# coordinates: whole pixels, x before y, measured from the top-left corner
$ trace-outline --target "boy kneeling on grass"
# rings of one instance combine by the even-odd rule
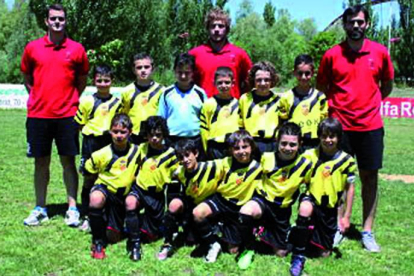
[[[310,252],[315,253],[319,256],[326,257],[332,252],[334,237],[337,230],[339,220],[339,228],[345,231],[349,228],[354,194],[355,170],[355,161],[350,155],[342,151],[339,147],[342,135],[342,126],[338,120],[334,118],[329,118],[322,121],[318,127],[318,136],[320,140],[320,147],[306,151],[303,155],[312,161],[314,168],[308,189],[301,199],[298,217],[296,221],[296,226],[292,228],[289,239],[293,246],[290,273],[295,276],[300,275],[304,269],[305,259],[305,254]],[[343,201],[346,205],[343,213],[337,211]]]
[[[124,114],[118,114],[111,121],[110,133],[112,138],[111,144],[93,153],[90,159],[85,162],[85,172],[98,175],[90,194],[89,213],[90,224],[92,235],[92,258],[99,259],[105,258],[105,248],[108,242],[114,243],[120,240],[122,235],[125,216],[125,210],[124,201],[135,179],[135,174],[137,165],[138,151],[138,146],[128,143],[132,128],[132,124],[128,116]]]

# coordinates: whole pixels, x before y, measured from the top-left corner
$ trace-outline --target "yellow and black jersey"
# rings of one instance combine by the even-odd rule
[[[318,147],[307,151],[302,155],[312,161],[313,165],[313,170],[307,194],[311,195],[317,205],[333,208],[337,207],[340,203],[341,198],[347,183],[353,184],[355,181],[355,175],[356,165],[353,157],[342,151],[338,151],[334,156],[330,157],[323,156]]]
[[[129,149],[124,155],[118,153],[114,150],[112,145],[109,145],[93,153],[91,157],[85,162],[85,170],[92,174],[98,174],[98,178],[95,182],[96,185],[101,184],[105,185],[111,193],[117,193],[118,189],[125,189],[123,194],[127,195],[131,187],[135,180],[135,173],[137,168],[138,148],[136,145],[130,144]]]
[[[203,105],[201,110],[200,119],[200,133],[202,140],[203,146],[206,153],[207,151],[207,142],[210,140],[220,143],[224,143],[227,135],[233,133],[239,129],[238,123],[239,125],[239,105],[237,99],[231,99],[227,105],[220,106],[217,101],[213,96],[207,100]]]
[[[262,177],[262,168],[260,164],[256,160],[252,160],[249,165],[244,167],[240,167],[240,163],[238,163],[231,157],[227,157],[221,160],[221,168],[223,171],[223,178],[219,183],[217,189],[217,193],[221,194],[222,197],[231,202],[237,205],[241,206],[248,202],[252,198],[253,194],[257,187],[261,185]]]
[[[328,107],[327,100],[324,94],[316,89],[312,89],[310,93],[304,96],[300,95],[294,89],[284,93],[280,100],[280,119],[298,124],[301,128],[303,137],[314,139],[318,138],[317,134],[317,130],[319,122],[328,117]]]
[[[163,191],[164,185],[170,183],[174,172],[178,166],[178,160],[176,157],[175,152],[173,148],[167,148],[163,150],[158,151],[151,148],[150,147],[148,142],[139,145],[139,156],[137,160],[138,165],[136,183],[141,189],[148,191],[149,187],[155,188],[155,192],[159,192]]]
[[[223,177],[223,172],[221,168],[221,160],[213,160],[215,161],[199,162],[197,169],[193,172],[188,172],[180,165],[176,173],[176,176],[180,183],[184,186],[185,194],[193,199],[195,204],[199,204],[201,202],[209,196],[215,193],[218,183]]]
[[[123,112],[127,114],[131,119],[133,126],[132,133],[136,135],[140,135],[142,122],[146,121],[148,117],[157,115],[159,98],[163,91],[164,87],[154,81],[151,86],[145,91],[141,91],[135,82],[127,86],[121,93],[121,98],[123,106]]]
[[[119,99],[112,95],[108,98],[100,98],[96,92],[95,94],[87,96],[83,96],[80,101],[79,107],[74,119],[76,123],[82,126],[82,134],[87,135],[99,136],[110,130],[111,121],[114,116],[121,111],[122,107]]]
[[[270,97],[261,101],[261,97],[257,96],[254,91],[254,90],[246,94],[242,95],[239,101],[239,127],[247,130],[254,138],[272,139],[276,137],[276,132],[279,125],[279,103],[280,97],[272,91]]]
[[[299,156],[294,160],[288,164],[282,164],[285,163],[276,157],[277,153],[269,152],[262,155],[261,163],[263,170],[263,178],[262,185],[257,188],[258,193],[268,200],[270,202],[277,204],[279,207],[284,208],[288,207],[294,204],[299,195],[300,191],[299,189],[301,184],[308,183],[312,172],[312,162],[304,157],[303,156]]]

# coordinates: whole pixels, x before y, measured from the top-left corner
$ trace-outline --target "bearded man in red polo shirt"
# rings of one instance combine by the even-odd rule
[[[206,16],[205,24],[209,35],[209,39],[207,43],[191,49],[188,53],[195,57],[196,65],[196,70],[194,78],[196,84],[202,87],[206,92],[209,98],[219,93],[214,84],[214,78],[217,68],[222,66],[229,67],[233,71],[235,84],[236,84],[230,92],[233,97],[239,98],[242,93],[247,92],[248,89],[246,80],[250,69],[252,67],[252,63],[247,53],[242,49],[228,42],[227,36],[230,30],[230,19],[229,15],[219,8],[214,8]]]
[[[365,33],[369,26],[369,13],[363,5],[356,5],[345,10],[343,16],[343,26],[347,36],[345,41],[328,50],[323,56],[317,76],[317,89],[325,93],[328,100],[330,115],[339,119],[343,126],[344,134],[341,148],[352,155],[356,155],[362,186],[363,214],[363,222],[362,243],[366,250],[373,252],[380,252],[380,247],[376,242],[372,231],[378,200],[378,171],[382,166],[383,150],[384,146],[383,141],[384,132],[382,119],[380,113],[381,100],[385,98],[391,93],[394,74],[394,69],[387,50],[384,46],[365,38]]]
[[[89,64],[85,51],[82,45],[66,37],[65,31],[66,21],[66,10],[59,4],[55,4],[48,7],[45,21],[48,31],[45,36],[29,43],[25,48],[21,64],[21,70],[24,76],[26,88],[29,94],[27,106],[27,155],[34,158],[35,169],[34,174],[34,182],[36,201],[36,206],[31,213],[24,221],[24,225],[39,225],[48,219],[46,208],[46,201],[47,187],[50,177],[50,167],[52,143],[54,139],[63,169],[63,178],[66,188],[69,207],[65,219],[66,224],[70,226],[77,226],[79,222],[79,213],[76,207],[76,201],[78,185],[78,176],[75,164],[75,157],[79,152],[78,130],[73,120],[77,110],[80,95],[85,87]]]

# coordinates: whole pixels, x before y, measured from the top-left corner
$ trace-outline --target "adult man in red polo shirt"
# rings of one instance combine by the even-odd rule
[[[378,171],[382,166],[384,129],[380,111],[381,100],[387,97],[392,92],[392,83],[394,76],[394,70],[387,49],[383,46],[365,38],[365,32],[369,26],[369,14],[364,6],[358,5],[345,10],[343,16],[343,24],[347,37],[345,41],[328,50],[324,55],[321,62],[317,78],[317,88],[325,93],[328,100],[330,115],[339,119],[344,129],[344,136],[342,140],[342,148],[351,154],[356,155],[362,186],[363,214],[363,224],[362,241],[364,248],[371,252],[379,252],[380,248],[376,242],[372,232],[378,198]]]
[[[29,95],[27,107],[28,111],[26,124],[28,148],[27,153],[28,157],[34,157],[35,162],[34,182],[36,201],[36,206],[29,216],[23,221],[25,225],[38,225],[42,222],[48,220],[46,209],[46,199],[47,187],[50,177],[50,168],[52,141],[55,140],[63,169],[63,179],[66,186],[69,208],[66,213],[65,222],[70,226],[77,226],[79,222],[79,213],[76,207],[76,202],[78,183],[78,176],[75,164],[75,157],[79,152],[78,130],[73,121],[78,105],[79,96],[85,87],[89,64],[85,51],[82,45],[67,38],[65,33],[66,19],[66,13],[62,5],[57,4],[49,6],[45,21],[48,30],[47,35],[31,42],[27,45],[24,51],[21,64],[21,70],[25,79],[25,85]]]
[[[209,97],[216,95],[218,91],[214,84],[214,75],[218,67],[225,66],[230,67],[234,74],[235,85],[231,92],[232,96],[236,98],[240,97],[241,93],[247,92],[246,79],[249,71],[252,66],[252,62],[246,52],[242,49],[230,43],[227,38],[230,28],[230,18],[223,10],[216,8],[208,13],[205,20],[206,28],[209,34],[209,39],[207,43],[199,46],[190,50],[189,53],[195,57],[197,71],[194,77],[195,83],[203,88]]]

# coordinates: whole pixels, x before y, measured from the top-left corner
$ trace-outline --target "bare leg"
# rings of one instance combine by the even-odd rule
[[[63,170],[63,178],[66,188],[69,207],[76,207],[76,203],[78,187],[78,175],[75,163],[75,157],[73,156],[60,156],[60,159]]]
[[[378,170],[360,170],[360,176],[362,184],[362,189],[363,211],[363,231],[372,231],[373,226],[375,217],[378,199]]]
[[[44,157],[36,157],[35,160],[34,183],[36,202],[36,206],[45,207],[46,203],[47,186],[48,186],[50,178],[50,166],[51,156],[46,156]]]

